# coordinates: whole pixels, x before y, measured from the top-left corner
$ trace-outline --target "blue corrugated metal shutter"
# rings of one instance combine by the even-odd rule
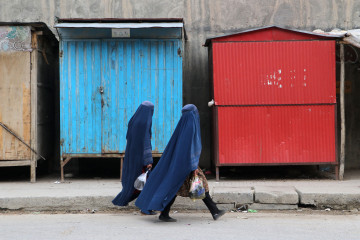
[[[95,41],[62,41],[61,46],[63,53],[61,60],[60,103],[60,111],[61,121],[60,123],[62,144],[62,153],[96,153],[101,152],[101,95],[99,94],[100,80],[100,52],[101,42]]]
[[[77,82],[79,77],[78,72],[89,72],[93,77],[91,84],[74,85],[84,89],[78,89],[74,92],[92,92],[92,99],[84,98],[84,103],[77,102],[73,98],[61,103],[61,115],[62,121],[66,119],[65,115],[73,116],[73,122],[67,123],[74,126],[64,131],[66,126],[62,125],[62,138],[66,139],[61,153],[119,153],[125,151],[127,125],[128,121],[142,101],[148,100],[153,102],[155,107],[152,130],[152,139],[153,151],[162,153],[181,115],[182,99],[182,59],[178,52],[182,47],[180,39],[168,40],[142,40],[138,39],[128,40],[112,40],[102,40],[93,52],[96,56],[92,62],[85,61],[84,55],[79,52],[87,50],[78,41],[68,41],[67,45],[72,44],[76,50],[69,53],[65,46],[66,40],[63,44],[64,57],[72,60],[62,60],[62,71],[61,82]],[[85,140],[79,136],[82,126],[86,126],[96,133],[96,138]],[[96,124],[91,126],[82,123],[89,115],[89,108],[97,110],[93,111]],[[70,88],[62,83],[61,97],[71,95]],[[66,109],[66,104],[73,105],[88,106],[78,108],[79,112],[71,112]],[[63,67],[67,64],[77,68],[69,68],[70,73],[66,74]],[[70,145],[79,146],[84,142],[88,143],[83,152],[81,147],[74,148]],[[76,142],[72,141],[66,142],[69,137],[75,138]],[[88,151],[96,143],[95,151]],[[86,45],[93,41],[80,42]],[[82,111],[88,115],[80,116]],[[68,149],[65,143],[70,144]],[[101,86],[103,93],[99,91]],[[99,146],[99,139],[102,140]],[[70,78],[67,76],[75,76]]]

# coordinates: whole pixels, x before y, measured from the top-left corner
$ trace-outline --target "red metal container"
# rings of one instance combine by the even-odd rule
[[[287,106],[258,106],[236,107],[217,107],[218,119],[217,125],[218,129],[219,149],[219,164],[224,165],[277,164],[286,164],[293,163],[297,164],[312,163],[331,163],[335,161],[335,131],[334,133],[335,122],[334,113],[335,109],[334,105],[289,105]]]
[[[208,39],[205,46],[209,46],[209,54],[210,74],[212,82],[212,94],[215,104],[213,111],[214,121],[214,153],[218,180],[220,166],[242,165],[325,164],[337,164],[336,155],[336,95],[335,60],[335,44],[336,36],[322,35],[272,26],[266,28],[251,30],[231,35]]]
[[[212,45],[213,57],[213,74],[214,96],[217,105],[249,105],[272,104],[311,104],[336,103],[335,58],[335,41],[281,41],[279,42],[217,42]]]

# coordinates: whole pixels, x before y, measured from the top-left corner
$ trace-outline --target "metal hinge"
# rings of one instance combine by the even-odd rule
[[[181,49],[179,47],[177,51],[178,56],[182,57],[181,54]]]
[[[59,53],[59,54],[60,59],[63,55],[63,53],[62,49]]]

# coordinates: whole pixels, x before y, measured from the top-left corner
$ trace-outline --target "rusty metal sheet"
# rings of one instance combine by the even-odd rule
[[[213,69],[214,99],[216,105],[260,105],[283,104],[313,104],[336,103],[335,78],[335,41],[283,41],[281,42],[232,42],[214,43],[212,48],[213,60],[212,64]]]
[[[266,164],[288,164],[321,163],[335,163],[336,159],[335,148],[335,105],[306,105],[302,106],[259,106],[237,107],[216,107],[217,111],[218,161],[217,165]]]
[[[30,109],[31,104],[30,91],[30,52],[4,52],[0,54],[0,121],[7,125],[8,127],[28,144],[30,145],[31,126]],[[0,160],[21,160],[30,159],[31,153],[29,149],[22,143],[3,129],[0,127]]]

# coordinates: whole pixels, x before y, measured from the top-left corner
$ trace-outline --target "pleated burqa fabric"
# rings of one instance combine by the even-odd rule
[[[122,177],[122,184],[123,188],[121,192],[113,199],[112,204],[120,206],[126,206],[131,199],[135,191],[134,182],[138,176],[142,173],[142,167],[153,163],[152,155],[151,136],[152,117],[154,110],[154,105],[148,101],[144,101],[138,108],[128,123],[128,128],[126,137],[127,141],[125,153],[125,157],[123,162]]]
[[[195,105],[189,104],[182,108],[182,115],[170,140],[165,149],[163,154],[144,187],[135,204],[145,213],[151,210],[155,210],[162,211],[173,198],[184,182],[186,178],[193,170],[197,169],[201,152],[200,120],[198,111]]]

